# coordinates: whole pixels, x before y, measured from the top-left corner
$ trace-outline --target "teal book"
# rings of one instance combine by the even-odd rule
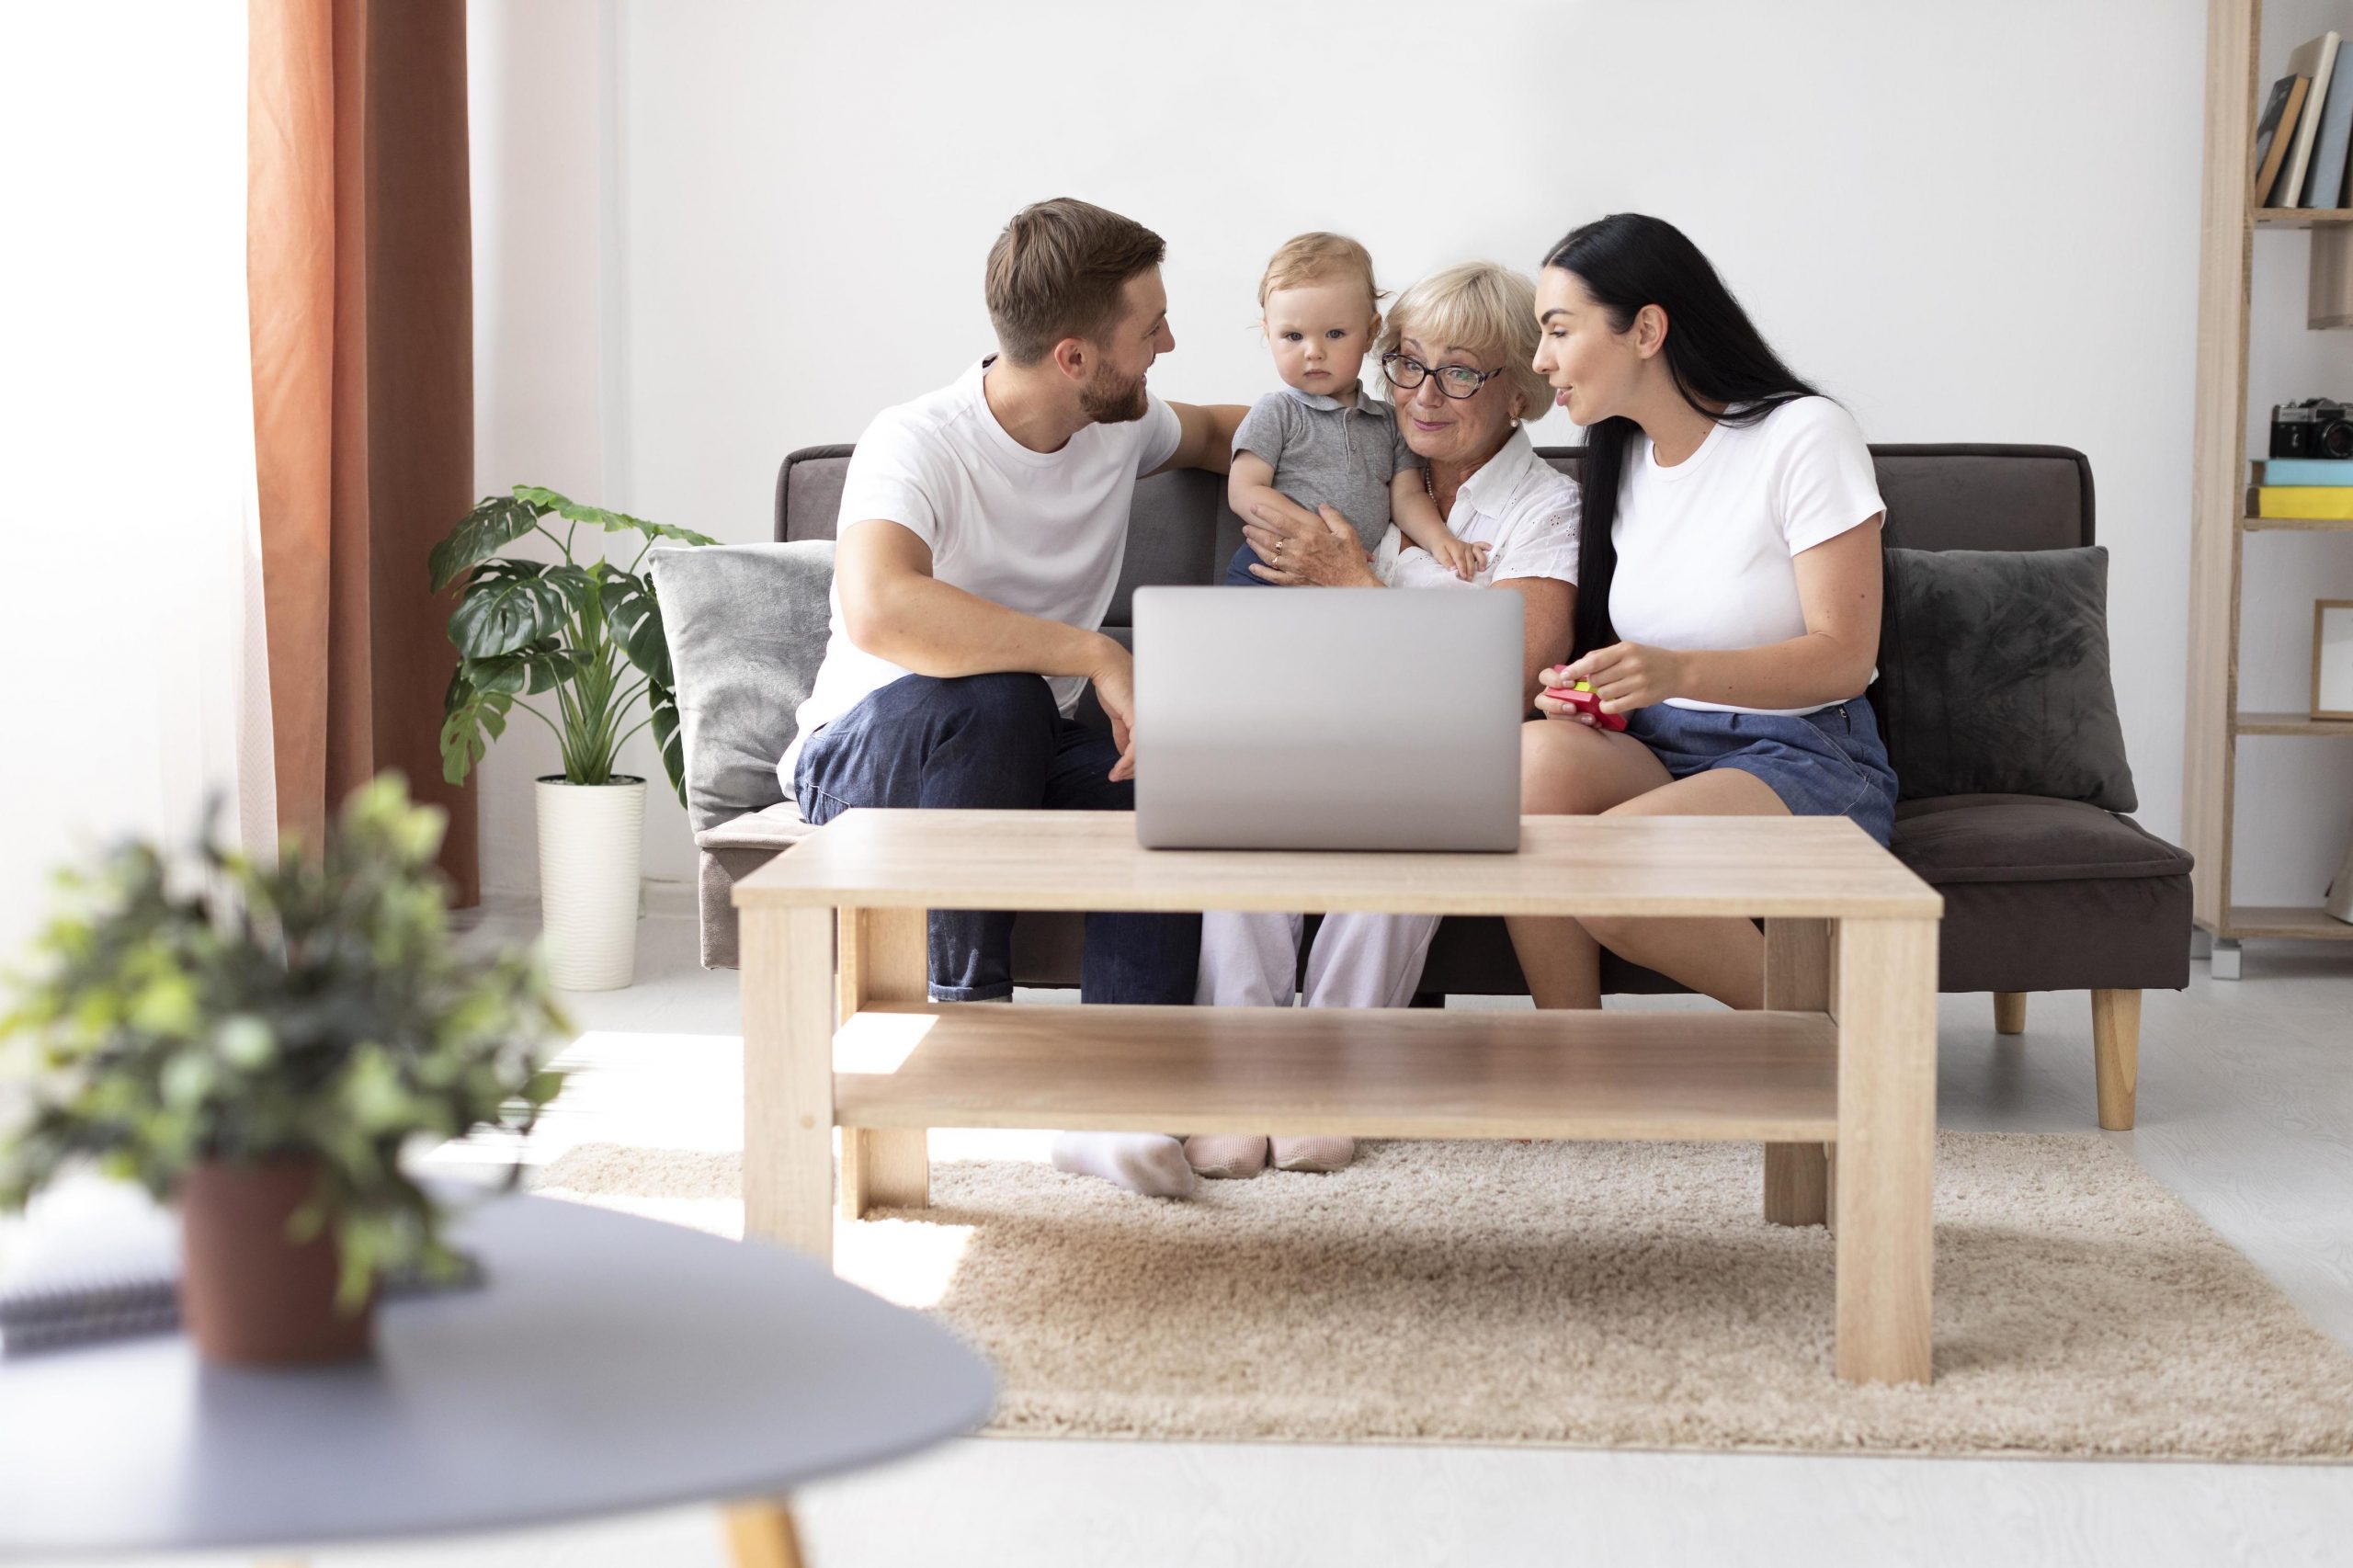
[[[2353,460],[2311,459],[2270,459],[2258,461],[2256,483],[2258,486],[2285,487],[2353,487]]]

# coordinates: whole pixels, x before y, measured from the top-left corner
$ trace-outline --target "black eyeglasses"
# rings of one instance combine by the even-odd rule
[[[1441,366],[1435,370],[1442,395],[1450,400],[1464,400],[1474,396],[1488,381],[1504,373],[1503,369],[1482,371],[1461,366]],[[1400,352],[1393,351],[1383,354],[1380,360],[1384,378],[1401,392],[1417,389],[1433,372],[1431,368]]]

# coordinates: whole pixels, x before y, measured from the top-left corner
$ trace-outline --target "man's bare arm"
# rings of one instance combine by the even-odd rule
[[[877,519],[853,524],[838,537],[835,566],[846,630],[858,649],[915,673],[942,678],[985,673],[1027,672],[1048,676],[1088,676],[1105,660],[1104,646],[1118,647],[1103,635],[1015,611],[934,578],[929,546],[904,525]]]
[[[1248,410],[1244,405],[1192,405],[1173,403],[1169,406],[1178,418],[1182,433],[1176,450],[1153,472],[1156,473],[1177,468],[1195,468],[1221,473],[1229,472],[1233,437]]]
[[[1103,634],[1013,610],[934,578],[931,549],[911,529],[884,518],[855,523],[841,532],[836,544],[835,570],[846,631],[858,649],[916,674],[941,678],[1004,672],[1085,677],[1092,680],[1123,753],[1112,778],[1132,776],[1132,663],[1127,650]]]

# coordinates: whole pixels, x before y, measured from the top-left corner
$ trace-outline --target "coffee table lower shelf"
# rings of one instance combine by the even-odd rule
[[[1511,1138],[1834,1142],[1837,1135],[1836,1026],[1817,1013],[1597,1013],[869,1004],[835,1034],[835,1120],[848,1129],[923,1129],[938,1126],[1416,1138]]]

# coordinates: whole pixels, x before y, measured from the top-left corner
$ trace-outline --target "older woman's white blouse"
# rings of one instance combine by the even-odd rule
[[[1420,549],[1410,547],[1392,523],[1373,559],[1373,567],[1385,585],[1393,587],[1469,586],[1525,578],[1551,578],[1575,584],[1580,532],[1580,497],[1577,484],[1537,455],[1524,426],[1516,426],[1499,451],[1469,477],[1460,488],[1447,526],[1461,540],[1492,546],[1486,569],[1468,585]]]

